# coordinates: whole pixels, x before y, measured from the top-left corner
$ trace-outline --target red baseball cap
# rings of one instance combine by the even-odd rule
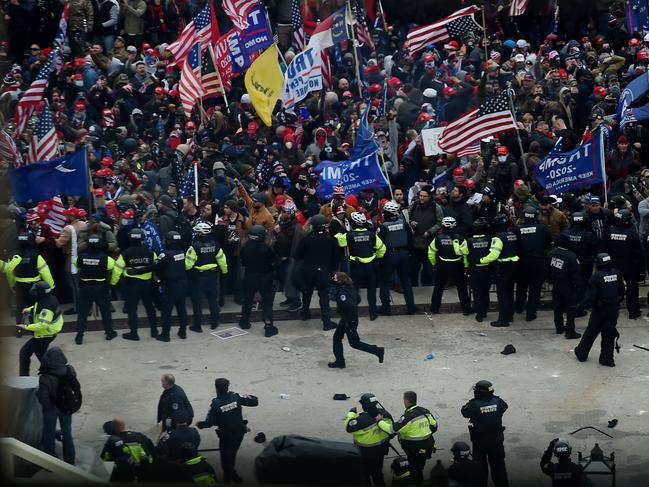
[[[96,189],[95,188],[94,194],[95,196],[99,196],[101,197],[105,196],[105,192],[104,189],[100,188]]]
[[[154,91],[155,94],[158,95],[164,95],[164,88],[162,87],[156,87]]]
[[[257,132],[259,128],[259,124],[257,122],[253,121],[252,121],[248,123],[247,128],[247,133],[249,134],[253,134]]]
[[[499,146],[497,150],[497,155],[508,155],[509,153],[509,151],[507,147],[505,146]]]

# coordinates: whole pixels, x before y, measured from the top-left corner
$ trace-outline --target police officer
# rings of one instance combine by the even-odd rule
[[[548,253],[547,272],[550,282],[553,286],[552,291],[552,302],[554,314],[554,322],[557,335],[565,332],[566,339],[576,339],[582,336],[575,331],[575,313],[577,301],[576,295],[579,288],[579,282],[581,278],[579,261],[575,253],[567,248],[571,238],[565,233],[560,233],[555,242],[555,247]],[[567,316],[564,326],[564,312]]]
[[[190,289],[193,311],[193,325],[189,329],[195,332],[202,332],[202,295],[206,298],[210,311],[211,322],[210,329],[216,329],[219,324],[219,309],[218,297],[219,269],[222,274],[228,273],[226,257],[217,240],[213,238],[212,224],[201,221],[194,226],[194,230],[197,235],[196,239],[186,253],[185,266],[189,272],[190,284]]]
[[[377,276],[375,264],[377,259],[381,259],[385,253],[385,246],[379,237],[367,229],[367,220],[363,212],[352,212],[351,217],[352,230],[348,233],[339,233],[335,236],[340,247],[349,249],[350,273],[352,279],[357,290],[361,287],[367,288],[368,309],[370,320],[375,320],[378,316],[376,304],[376,292]]]
[[[390,285],[395,271],[402,287],[408,314],[415,314],[417,310],[414,301],[410,271],[410,260],[409,249],[412,244],[412,230],[400,213],[400,205],[394,201],[387,201],[383,208],[384,223],[378,227],[376,235],[385,244],[386,252],[381,262],[380,273],[380,295],[381,305],[379,313],[387,316],[391,315],[390,296]]]
[[[30,314],[30,324],[26,325],[22,324],[17,325],[20,329],[33,332],[33,336],[21,347],[19,355],[19,370],[20,376],[29,376],[31,354],[35,354],[40,361],[50,344],[62,329],[64,322],[63,317],[60,311],[58,299],[51,292],[52,288],[45,280],[33,283],[28,295],[35,304],[22,310],[23,314]]]
[[[247,429],[247,422],[242,419],[242,406],[254,407],[258,405],[258,398],[252,395],[241,395],[229,391],[229,381],[224,378],[219,378],[214,381],[217,397],[213,399],[206,419],[195,424],[199,429],[208,428],[212,426],[217,427],[217,434],[219,438],[220,457],[224,474],[224,483],[232,481],[239,483],[243,481],[235,469],[236,455]]]
[[[448,469],[448,479],[455,483],[449,484],[460,487],[484,487],[484,477],[482,464],[471,458],[471,453],[470,446],[466,443],[462,441],[458,441],[453,444],[451,450],[453,457],[453,462]]]
[[[489,223],[483,216],[473,221],[473,236],[467,240],[467,244],[469,268],[469,283],[473,294],[475,317],[476,321],[481,322],[486,317],[489,307],[489,292],[491,284],[491,263],[481,263],[481,260],[489,254],[490,244],[490,239],[487,234],[489,230]]]
[[[565,440],[555,438],[549,444],[541,459],[540,464],[542,472],[547,475],[552,479],[552,487],[582,487],[584,479],[582,466],[571,461],[570,457],[572,449],[569,443]],[[552,462],[552,458],[553,452],[557,459],[557,463]]]
[[[385,485],[383,474],[383,460],[388,451],[392,418],[390,414],[382,408],[378,408],[378,402],[373,393],[363,393],[359,401],[363,411],[359,414],[356,407],[351,408],[347,414],[344,423],[347,432],[351,434],[359,451],[363,468],[363,474],[367,485],[371,485],[370,480],[377,486]],[[379,420],[376,419],[379,414],[383,417]]]
[[[593,307],[588,324],[579,344],[575,348],[574,353],[581,362],[586,361],[590,350],[598,334],[602,335],[599,363],[606,366],[615,367],[613,353],[614,343],[619,334],[616,328],[619,311],[619,306],[625,294],[625,287],[622,273],[613,267],[611,258],[608,254],[600,253],[596,259],[597,270],[590,278],[584,299],[577,306],[577,311]]]
[[[156,448],[156,456],[171,461],[176,461],[181,460],[183,445],[190,443],[196,449],[200,444],[200,434],[196,428],[189,426],[191,420],[186,410],[179,410],[174,416],[174,428],[171,430],[162,434],[159,442]]]
[[[468,252],[466,240],[453,232],[458,223],[454,217],[443,217],[441,233],[434,238],[428,247],[428,259],[436,270],[430,310],[433,313],[439,313],[442,295],[449,276],[456,285],[462,311],[465,316],[472,313],[467,287],[465,271],[468,266],[467,256]]]
[[[100,310],[106,340],[112,340],[118,334],[113,330],[110,297],[110,285],[115,285],[120,275],[114,270],[115,262],[103,249],[105,245],[101,236],[92,234],[88,237],[86,250],[79,253],[74,263],[78,270],[79,286],[77,328],[75,343],[82,344],[87,320],[92,304],[96,303]]]
[[[199,455],[197,449],[192,443],[189,442],[182,445],[181,452],[181,458],[182,463],[181,470],[182,481],[196,483],[202,485],[216,485],[218,482],[214,468],[207,462],[206,458]]]
[[[187,423],[191,424],[194,414],[191,404],[181,386],[175,384],[175,378],[173,374],[168,373],[161,376],[161,384],[163,391],[158,402],[157,413],[157,423],[162,423],[162,431],[170,431],[174,429],[177,421],[176,416],[181,414],[187,418]]]
[[[526,310],[525,321],[532,321],[536,319],[541,295],[541,290],[545,277],[545,266],[547,254],[551,239],[548,227],[538,222],[538,211],[535,207],[525,208],[523,215],[523,223],[515,226],[514,231],[518,238],[518,255],[520,259],[518,271],[515,301],[515,309],[518,314]]]
[[[140,339],[138,332],[138,304],[141,299],[147,314],[151,332],[151,337],[158,337],[156,312],[154,305],[153,274],[156,258],[155,253],[143,244],[144,233],[138,228],[132,228],[129,233],[129,247],[123,251],[115,263],[118,275],[123,277],[124,281],[123,290],[130,332],[121,335],[124,339],[136,341]]]
[[[16,296],[16,324],[20,324],[22,320],[22,310],[27,307],[32,305],[33,301],[30,295],[30,291],[34,283],[41,281],[47,282],[52,290],[55,286],[49,267],[43,257],[37,253],[35,245],[35,238],[33,234],[25,232],[18,235],[19,253],[15,255],[7,262],[0,260],[0,271],[4,272],[11,287],[14,288]]]
[[[301,320],[309,320],[311,316],[309,309],[314,288],[318,293],[323,330],[330,330],[336,328],[336,324],[332,322],[329,301],[329,291],[333,270],[337,268],[339,256],[339,248],[335,239],[326,233],[328,223],[326,217],[318,214],[311,217],[311,231],[304,236],[297,245],[294,257],[302,265],[298,277],[300,281],[298,287],[302,287],[302,308],[300,314]]]
[[[411,474],[416,484],[420,485],[423,481],[423,471],[426,461],[435,449],[435,443],[433,435],[437,430],[437,422],[431,413],[426,409],[417,405],[417,394],[412,391],[405,391],[403,398],[405,410],[402,416],[392,426],[387,432],[392,433],[398,433],[400,443],[408,459]],[[380,414],[377,419],[383,419]]]
[[[275,290],[274,291],[273,275],[275,256],[273,250],[266,242],[266,229],[261,225],[254,225],[249,234],[249,239],[241,249],[240,254],[241,263],[244,268],[242,315],[239,322],[239,327],[243,329],[249,329],[253,299],[256,292],[260,293],[262,300],[262,315],[264,323],[264,331],[265,337],[271,337],[278,334],[278,329],[273,323],[273,305]]]
[[[105,432],[110,435],[105,444],[100,455],[102,460],[115,462],[110,478],[110,482],[131,482],[146,475],[146,469],[153,461],[154,446],[150,439],[141,433],[127,430],[124,420],[117,418],[104,425]]]
[[[488,255],[480,259],[480,264],[490,264],[496,261],[497,265],[494,273],[496,286],[498,305],[498,319],[489,324],[493,327],[507,327],[512,324],[514,313],[514,286],[519,258],[517,254],[518,244],[518,238],[515,233],[508,229],[508,220],[506,215],[500,214],[494,219],[494,229],[497,233],[492,237]]]
[[[635,319],[641,316],[639,300],[639,287],[638,283],[640,275],[645,266],[643,249],[637,232],[632,223],[633,214],[628,210],[622,209],[615,214],[614,223],[604,234],[603,241],[603,247],[611,258],[613,267],[622,273],[626,286],[626,304],[630,319]]]
[[[578,280],[577,299],[578,301],[582,299],[585,292],[586,285],[592,273],[594,260],[599,246],[599,240],[595,234],[586,228],[585,221],[585,215],[581,212],[575,212],[570,216],[571,227],[563,232],[569,237],[566,248],[574,252],[579,260],[579,267],[580,279]]]
[[[334,291],[334,297],[337,304],[337,309],[341,317],[339,322],[333,335],[333,350],[335,361],[327,364],[331,368],[345,368],[345,361],[343,351],[342,340],[346,334],[351,347],[377,356],[379,363],[383,363],[385,349],[382,347],[367,344],[361,341],[357,331],[358,323],[358,303],[359,301],[358,292],[349,276],[342,272],[336,272],[333,277],[335,285]]]
[[[503,432],[502,417],[508,407],[506,402],[494,394],[493,383],[482,379],[474,385],[474,398],[469,401],[462,407],[461,412],[464,417],[469,419],[469,430],[472,443],[474,459],[483,465],[483,481],[486,486],[488,479],[488,470],[491,469],[491,477],[495,487],[508,487],[508,479],[505,464],[504,437]]]
[[[177,231],[169,231],[165,238],[165,249],[158,257],[155,267],[155,272],[160,280],[159,285],[162,331],[155,339],[165,342],[170,342],[171,314],[175,305],[179,323],[178,337],[185,340],[188,321],[185,302],[187,294],[188,281],[185,266],[185,253],[182,247],[182,236]]]

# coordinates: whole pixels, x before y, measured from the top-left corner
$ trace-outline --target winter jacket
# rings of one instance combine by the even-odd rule
[[[429,240],[432,239],[441,227],[441,223],[444,216],[442,209],[438,204],[432,201],[426,205],[422,205],[417,201],[411,206],[409,211],[410,217],[410,221],[416,221],[417,225],[413,227],[413,247],[419,249],[427,249]],[[428,237],[423,236],[428,231]]]
[[[69,0],[69,12],[68,29],[73,32],[88,32],[92,31],[94,24],[94,9],[91,0]]]
[[[129,35],[138,35],[144,33],[144,15],[147,8],[146,3],[142,0],[127,0],[125,7],[123,4],[121,13],[124,19],[124,31]]]
[[[50,347],[43,356],[41,360],[41,365],[39,369],[39,385],[36,396],[44,409],[52,409],[56,407],[55,404],[58,396],[60,379],[66,375],[69,369],[71,374],[76,377],[76,372],[72,365],[68,366],[68,361],[62,350],[58,347]]]

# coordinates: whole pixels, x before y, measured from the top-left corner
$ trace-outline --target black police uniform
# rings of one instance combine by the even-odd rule
[[[434,282],[434,289],[431,298],[431,311],[438,314],[441,304],[441,300],[447,282],[449,278],[455,283],[460,304],[464,315],[467,315],[471,313],[470,299],[468,294],[467,283],[465,272],[468,262],[464,253],[466,250],[466,242],[464,238],[459,235],[451,235],[443,233],[436,236],[434,240],[430,243],[428,254],[432,265],[436,267]],[[431,248],[435,252],[435,256],[431,259]]]
[[[496,286],[498,305],[498,318],[495,323],[501,325],[508,325],[513,321],[514,311],[514,285],[518,267],[519,258],[517,254],[518,244],[518,237],[514,232],[507,230],[502,230],[497,232],[491,240],[491,244],[488,255],[480,259],[481,264],[497,263],[494,275]]]
[[[549,476],[552,480],[552,487],[582,487],[584,478],[582,466],[571,461],[569,456],[563,457],[559,457],[555,464],[552,460],[554,441],[543,455],[540,462],[540,466],[543,473]]]
[[[154,449],[153,444],[150,439],[141,433],[130,431],[115,433],[108,438],[101,452],[100,457],[105,461],[114,461],[114,466],[110,478],[110,482],[131,482],[146,475],[146,471],[152,462]]]
[[[483,466],[480,462],[470,458],[461,458],[455,460],[453,464],[448,467],[448,479],[454,482],[452,485],[460,487],[485,487],[484,471]]]
[[[34,336],[27,341],[21,348],[19,352],[19,376],[29,376],[30,362],[31,355],[34,354],[40,361],[47,350],[49,345],[56,338],[56,331],[50,335],[46,333],[34,331]],[[59,320],[61,316],[58,299],[50,293],[36,299],[34,305],[35,309],[34,318],[42,322],[40,314],[44,312],[48,312],[53,315],[51,322],[53,323]]]
[[[407,456],[411,474],[415,483],[419,486],[423,481],[423,471],[426,461],[430,458],[433,451],[435,451],[435,441],[433,435],[437,430],[437,423],[430,411],[417,405],[406,408],[403,415],[392,425],[392,432],[399,433],[399,440],[403,450]]]
[[[212,330],[218,326],[220,310],[218,299],[219,271],[217,262],[220,252],[222,256],[222,261],[226,262],[225,257],[218,242],[211,235],[206,236],[199,236],[187,252],[186,256],[190,255],[192,248],[195,255],[195,261],[189,272],[190,290],[193,312],[193,325],[190,329],[194,331],[202,331],[202,297],[204,296],[209,306]]]
[[[251,395],[242,396],[234,392],[228,392],[213,399],[209,411],[205,420],[196,424],[199,429],[216,426],[219,439],[220,456],[224,475],[224,482],[241,481],[235,469],[236,455],[247,430],[246,423],[242,417],[242,406],[254,407],[258,405],[258,398]]]
[[[377,274],[376,270],[377,258],[377,238],[374,233],[365,228],[354,228],[344,236],[349,250],[350,274],[357,292],[360,288],[367,288],[368,311],[371,320],[377,317],[376,295],[377,281]]]
[[[391,281],[395,271],[403,290],[407,310],[410,315],[416,311],[414,300],[410,270],[410,258],[409,249],[412,244],[412,230],[402,217],[397,217],[397,219],[385,221],[377,230],[377,234],[386,246],[386,253],[381,261],[380,274],[380,289],[381,313],[390,314],[390,289]]]
[[[579,262],[574,252],[565,248],[557,247],[549,251],[547,263],[547,271],[549,279],[553,286],[552,293],[552,299],[555,329],[557,334],[565,333],[566,337],[575,337],[575,318],[577,299],[577,294],[580,287],[579,282],[581,278]],[[565,326],[564,324],[564,312],[566,316]]]
[[[342,339],[346,334],[350,347],[363,351],[377,356],[380,362],[383,362],[384,349],[375,345],[370,345],[361,341],[357,331],[358,323],[358,306],[359,298],[356,289],[345,286],[340,286],[337,291],[335,297],[338,312],[342,316],[333,335],[333,350],[335,361],[329,367],[345,367],[345,362]]]
[[[152,277],[152,272],[154,268],[154,252],[140,243],[128,247],[122,254],[116,265],[120,265],[122,259],[124,263],[124,272],[122,276],[124,284],[124,297],[130,331],[129,336],[138,338],[138,318],[137,314],[138,304],[141,299],[145,308],[150,327],[152,337],[157,336],[157,320],[154,302],[154,291]],[[136,276],[148,276],[143,279]]]
[[[518,252],[519,260],[515,301],[515,311],[521,313],[526,309],[526,321],[535,319],[541,295],[541,290],[545,277],[545,266],[547,251],[551,239],[549,229],[544,225],[536,223],[523,223],[514,227],[514,231],[518,238]]]
[[[185,253],[178,245],[167,241],[166,248],[158,257],[155,267],[155,272],[160,281],[158,287],[160,295],[160,303],[162,330],[159,338],[168,341],[170,334],[172,309],[175,305],[178,318],[179,326],[178,336],[185,339],[188,320],[186,309],[186,300],[188,284],[187,273],[185,267]]]
[[[612,260],[612,267],[620,271],[623,275],[626,286],[626,305],[630,320],[641,316],[639,297],[639,280],[640,274],[645,267],[644,254],[639,237],[636,230],[631,226],[625,226],[616,224],[610,227],[603,237],[603,246],[605,250],[610,256]]]
[[[157,423],[162,423],[162,427],[163,431],[169,431],[174,429],[176,424],[176,417],[184,418],[188,424],[191,424],[194,414],[193,408],[186,394],[180,385],[174,384],[171,388],[163,390],[158,403],[157,412]]]
[[[615,339],[619,336],[616,326],[619,313],[619,305],[625,294],[625,287],[622,273],[616,269],[610,268],[596,271],[590,278],[584,300],[577,305],[577,310],[592,307],[592,310],[587,327],[579,343],[575,349],[575,354],[580,361],[586,361],[590,350],[598,334],[602,334],[599,362],[603,365],[614,366],[613,352]]]
[[[200,456],[195,457],[184,461],[181,467],[181,474],[183,478],[182,482],[194,483],[202,485],[216,485],[218,482],[214,468],[210,465],[204,457]]]
[[[563,232],[569,237],[569,241],[566,245],[567,249],[573,251],[576,255],[579,261],[579,268],[580,278],[577,282],[578,287],[577,292],[577,301],[583,299],[587,283],[592,273],[594,260],[596,254],[599,246],[599,240],[595,234],[579,225],[574,225]]]
[[[273,327],[273,304],[275,292],[273,277],[275,255],[271,247],[262,240],[250,240],[241,248],[240,255],[241,263],[244,269],[242,315],[238,325],[245,329],[250,328],[250,318],[254,296],[257,291],[261,294],[262,316],[265,326]]]
[[[487,397],[478,397],[470,400],[461,409],[462,416],[470,420],[469,430],[473,448],[473,458],[483,465],[483,481],[485,486],[488,478],[488,470],[491,469],[491,477],[496,487],[508,487],[508,479],[505,464],[504,437],[503,432],[502,417],[508,407],[507,403],[495,394]]]
[[[85,331],[87,318],[94,301],[99,307],[106,339],[113,339],[117,334],[113,329],[110,296],[109,277],[114,270],[114,261],[102,249],[89,247],[86,251],[80,252],[75,263],[78,270],[79,286],[79,292],[77,306],[77,337],[81,339]],[[113,279],[113,283],[117,280]]]
[[[471,288],[473,296],[473,308],[476,314],[476,320],[481,321],[486,316],[489,308],[489,292],[491,284],[491,263],[481,263],[481,260],[489,254],[491,238],[483,233],[478,233],[471,237],[467,240],[469,269],[469,284]]]
[[[162,437],[156,448],[156,453],[158,457],[164,458],[170,461],[179,461],[183,456],[184,444],[189,443],[193,445],[196,449],[199,447],[201,440],[199,432],[196,428],[186,425],[179,425]]]
[[[294,256],[296,260],[301,262],[300,279],[300,285],[302,293],[302,300],[301,319],[310,319],[310,313],[309,309],[314,289],[317,290],[323,326],[328,329],[333,328],[331,321],[331,314],[329,302],[329,292],[333,270],[337,268],[339,256],[337,243],[333,237],[323,232],[311,231],[298,244]]]

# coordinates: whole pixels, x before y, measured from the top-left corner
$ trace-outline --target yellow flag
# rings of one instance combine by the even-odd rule
[[[277,54],[277,48],[274,43],[260,55],[251,65],[247,71],[244,79],[246,88],[252,103],[258,115],[265,124],[270,127],[272,123],[271,117],[277,101],[282,91],[284,83],[284,77],[278,62]]]

